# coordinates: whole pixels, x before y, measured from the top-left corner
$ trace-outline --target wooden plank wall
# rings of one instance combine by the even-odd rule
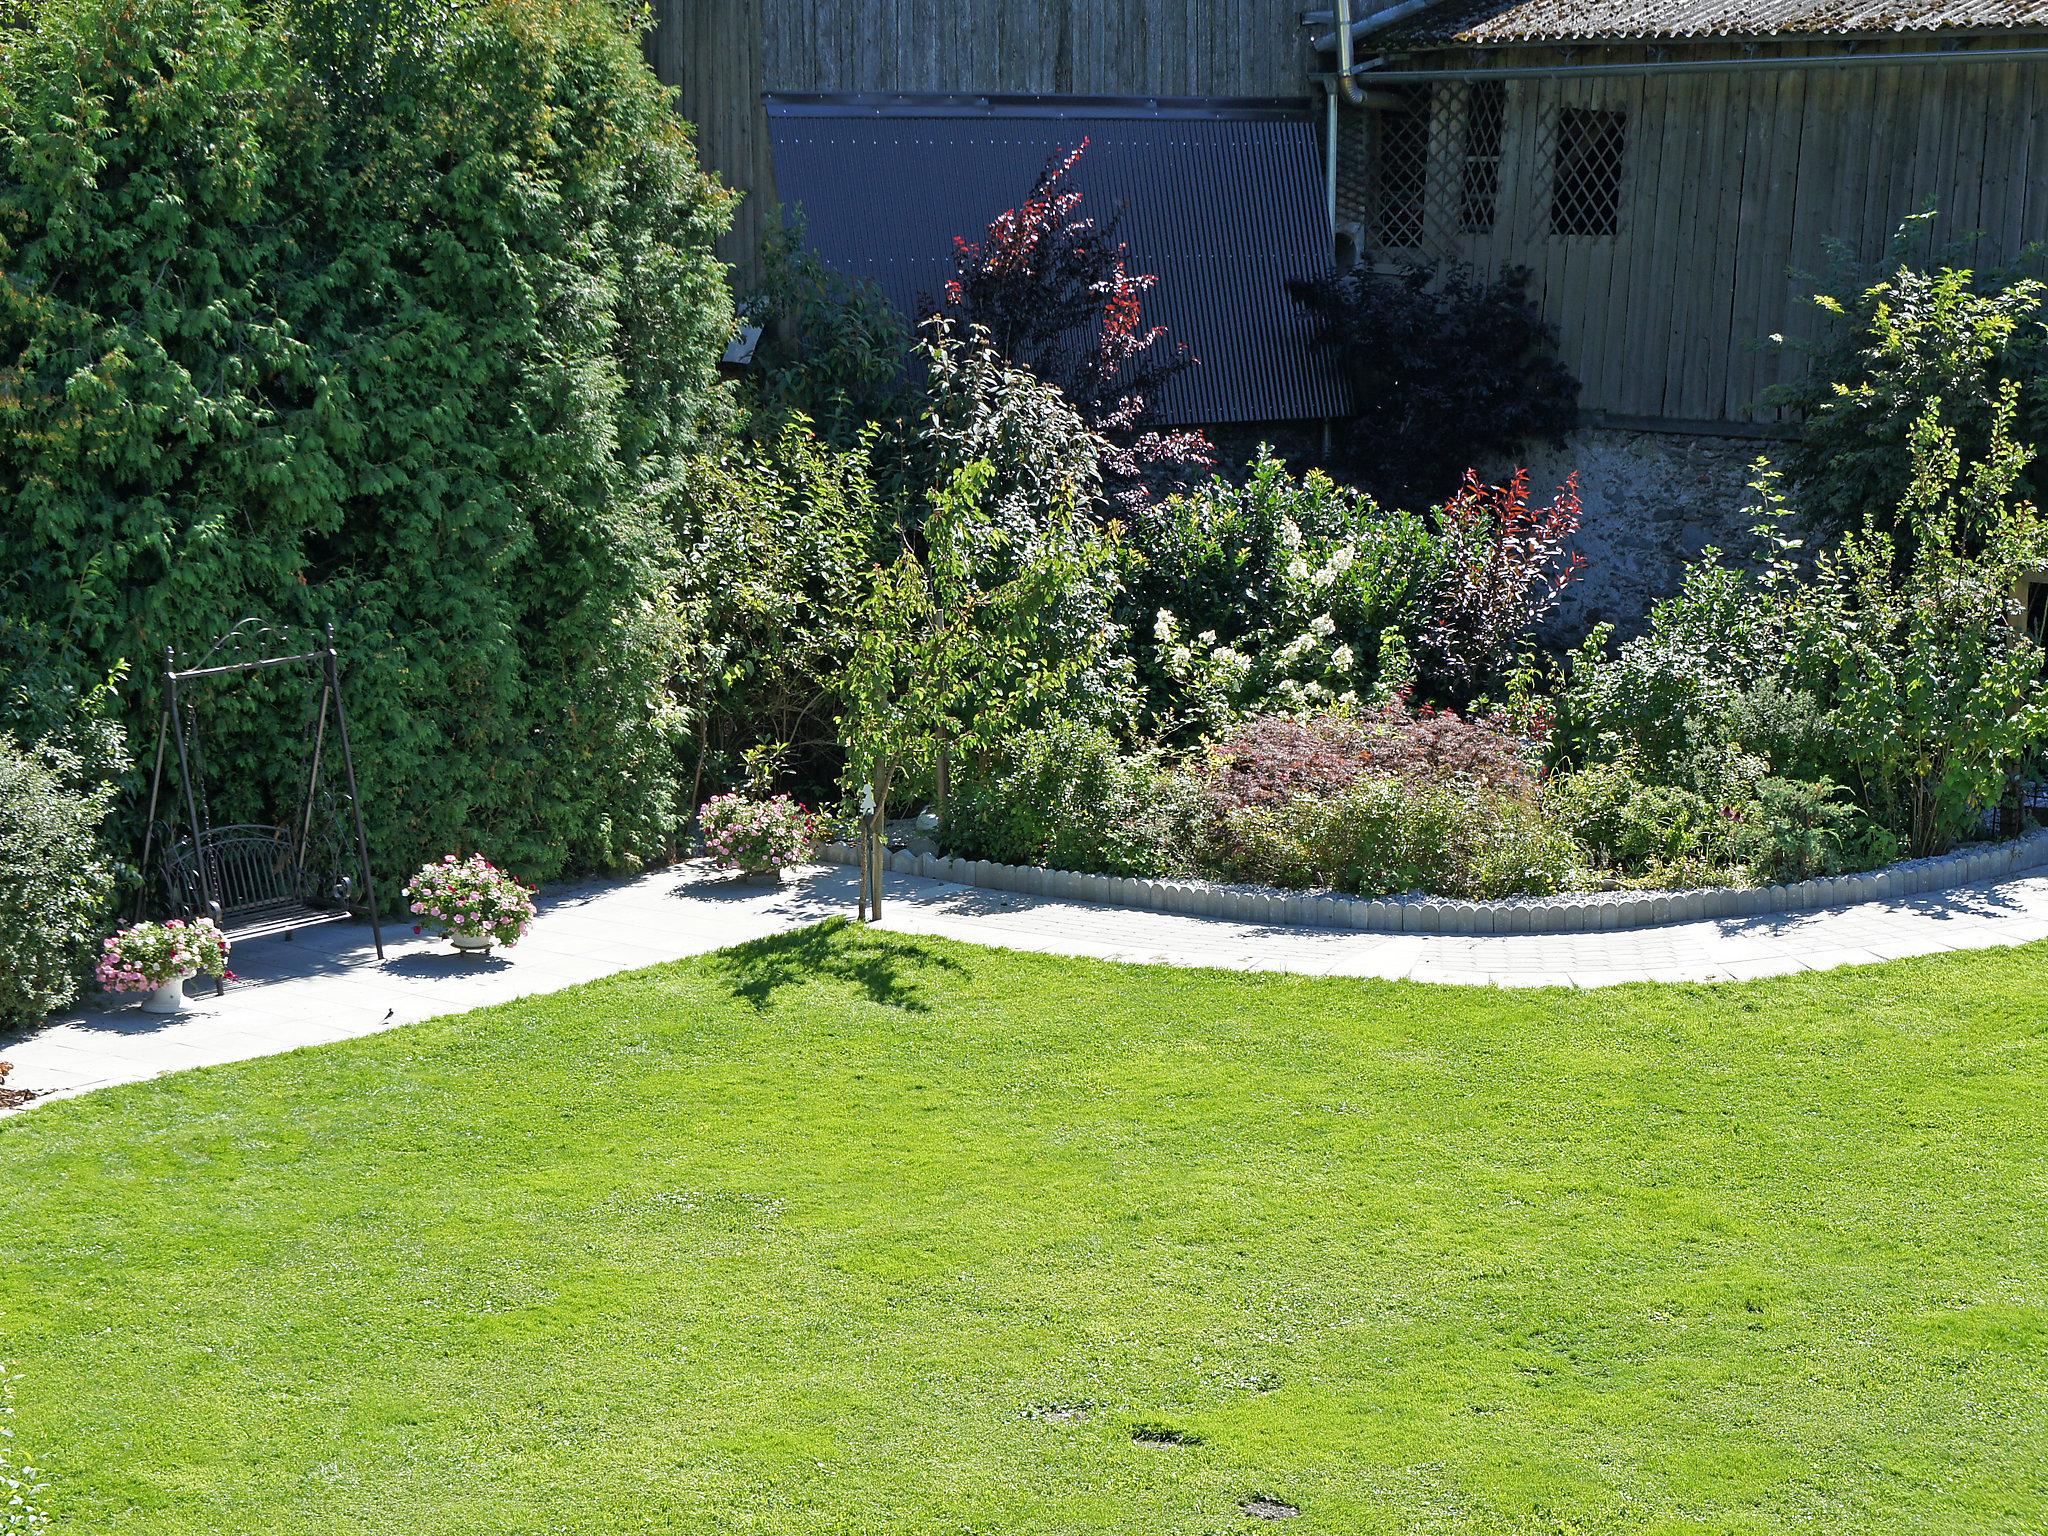
[[[695,127],[700,158],[725,184],[743,191],[731,233],[720,242],[720,256],[748,273],[774,204],[773,171],[766,117],[760,101],[763,52],[762,0],[658,0],[655,26],[648,36],[648,54],[659,78],[676,90],[679,110]]]
[[[774,218],[773,169],[761,92],[1266,96],[1306,96],[1310,61],[1297,0],[1018,0],[967,6],[955,0],[658,0],[649,53],[662,80],[677,88],[680,111],[696,125],[704,163],[746,195],[721,253],[746,273],[760,238]]]
[[[1809,299],[1832,266],[1828,243],[1841,240],[1857,261],[1876,261],[1902,219],[1932,203],[1941,211],[1929,238],[1937,250],[1979,229],[1978,264],[2009,260],[2028,242],[2048,240],[2048,50],[2041,61],[1510,80],[1499,215],[1490,235],[1460,237],[1461,257],[1483,271],[1514,263],[1532,269],[1531,289],[1560,334],[1562,353],[1583,381],[1582,405],[1614,416],[1705,423],[1768,423],[1778,414],[1759,404],[1766,386],[1798,374],[1799,359],[1764,344],[1772,333],[1811,339],[1823,320]],[[1549,230],[1549,129],[1560,106],[1618,108],[1628,112],[1628,144],[1618,234],[1606,238],[1554,236]],[[1529,49],[1508,57],[1516,64],[1555,61]],[[1436,177],[1432,188],[1455,188],[1455,178]]]

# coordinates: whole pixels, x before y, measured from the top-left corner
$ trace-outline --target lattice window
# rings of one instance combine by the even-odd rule
[[[1459,227],[1464,234],[1491,233],[1497,218],[1506,109],[1506,84],[1501,81],[1482,81],[1471,84],[1465,103],[1463,130],[1463,149],[1459,188]]]
[[[1627,115],[1625,111],[1566,106],[1558,111],[1554,130],[1551,232],[1569,236],[1611,236],[1617,234],[1626,148]]]
[[[1379,112],[1371,220],[1367,236],[1374,245],[1410,249],[1423,245],[1426,224],[1430,134],[1430,98],[1427,89],[1414,92],[1412,104]]]

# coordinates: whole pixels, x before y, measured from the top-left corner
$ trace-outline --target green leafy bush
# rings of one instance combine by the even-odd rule
[[[101,934],[111,916],[117,873],[100,846],[100,831],[112,797],[111,786],[90,782],[86,764],[77,753],[51,744],[25,750],[10,736],[0,732],[0,1030],[25,1028],[73,1001],[93,967]]]
[[[775,438],[799,417],[810,422],[825,441],[840,450],[855,447],[870,424],[894,422],[912,409],[915,397],[910,384],[912,341],[908,328],[873,281],[851,279],[829,267],[806,246],[800,218],[771,233],[762,245],[762,286],[748,304],[748,319],[763,326],[753,368],[757,436]]]
[[[1327,889],[1369,896],[1418,891],[1480,899],[1555,892],[1571,881],[1578,853],[1569,836],[1548,819],[1538,798],[1454,780],[1428,781],[1374,774],[1336,796],[1304,795],[1275,804],[1235,807],[1211,825],[1203,865],[1227,877],[1298,889]]]
[[[1917,227],[1932,217],[1909,219],[1891,244],[1882,276],[1857,268],[1840,272],[1816,302],[1837,319],[1800,381],[1772,392],[1771,402],[1790,408],[1802,427],[1788,463],[1801,507],[1820,528],[1843,529],[1889,513],[1913,471],[1913,435],[1931,405],[1956,432],[1965,457],[1979,458],[1987,448],[2003,385],[2019,389],[2012,435],[2035,454],[2048,442],[2048,287],[2017,269],[1976,271],[1955,261],[1915,261],[1908,253]],[[2019,491],[2038,498],[2039,486],[2023,476]]]
[[[729,197],[705,177],[631,26],[604,0],[482,0],[473,6],[290,3],[270,9],[216,0],[51,0],[0,55],[0,455],[0,608],[23,621],[1,635],[0,670],[33,663],[78,681],[202,642],[245,614],[338,627],[373,855],[391,873],[449,847],[489,844],[526,875],[625,863],[661,851],[675,826],[676,715],[669,690],[684,651],[667,508],[684,459],[722,425],[728,408],[714,371],[732,320],[713,246]],[[301,767],[296,718],[260,683],[207,710],[217,814],[275,821]],[[147,721],[156,701],[140,689],[130,721]]]
[[[963,857],[1080,871],[1132,876],[1160,876],[1188,870],[1200,803],[1193,782],[1167,771],[1155,752],[1126,752],[1106,729],[1081,723],[1062,722],[1020,735],[962,773],[949,797],[941,834],[949,851]]]

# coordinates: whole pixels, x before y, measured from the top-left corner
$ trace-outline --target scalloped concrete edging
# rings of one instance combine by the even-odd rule
[[[1345,928],[1363,931],[1471,935],[1565,933],[1643,928],[1673,923],[1797,912],[1915,895],[1988,881],[2048,863],[2048,828],[2011,841],[1967,848],[1942,856],[1898,863],[1877,871],[1805,881],[1792,886],[1585,893],[1479,902],[1433,896],[1366,898],[1187,880],[1108,876],[899,851],[890,854],[889,871],[980,888],[1115,906],[1270,924]],[[820,862],[850,866],[855,858],[850,844],[820,844]]]

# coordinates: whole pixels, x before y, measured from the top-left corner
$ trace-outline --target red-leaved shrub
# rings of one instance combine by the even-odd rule
[[[1217,813],[1243,807],[1279,805],[1303,796],[1335,796],[1370,774],[1436,783],[1459,780],[1507,792],[1533,791],[1540,777],[1535,744],[1501,723],[1428,707],[1413,710],[1398,701],[1366,716],[1254,717],[1211,746],[1204,770],[1204,794]]]

